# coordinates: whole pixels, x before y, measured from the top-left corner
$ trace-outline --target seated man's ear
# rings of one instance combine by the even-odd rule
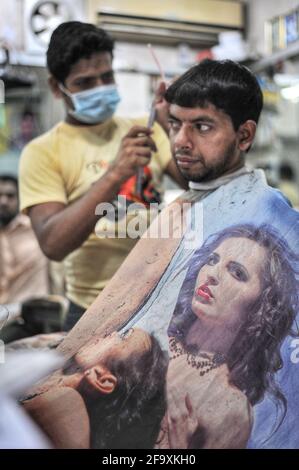
[[[84,374],[86,380],[92,388],[100,393],[104,394],[108,394],[113,393],[117,385],[117,378],[105,367],[101,365],[97,365],[88,369]]]
[[[245,152],[250,149],[254,139],[256,131],[256,122],[252,120],[247,120],[245,123],[241,124],[238,130],[239,142],[239,148],[240,150]]]

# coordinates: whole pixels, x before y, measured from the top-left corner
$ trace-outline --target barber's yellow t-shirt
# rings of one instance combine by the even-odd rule
[[[92,184],[105,174],[109,164],[115,159],[122,139],[133,125],[146,125],[146,119],[135,120],[120,118],[115,118],[105,123],[92,126],[72,126],[62,121],[48,132],[30,142],[23,151],[20,164],[20,198],[21,210],[26,213],[28,208],[35,205],[48,202],[60,202],[67,205],[79,198],[88,191]],[[67,291],[67,297],[74,302],[86,308],[93,302],[123,261],[137,241],[129,238],[98,238],[98,224],[104,223],[102,218],[96,226],[96,231],[92,233],[82,246],[66,257],[65,264]],[[148,170],[150,174],[153,191],[161,192],[161,181],[163,172],[171,159],[171,154],[168,138],[159,125],[155,124],[153,138],[158,149],[152,156]],[[84,224],[84,220],[78,220],[77,224]]]

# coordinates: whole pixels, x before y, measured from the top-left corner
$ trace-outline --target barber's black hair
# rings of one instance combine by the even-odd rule
[[[92,24],[75,21],[71,21],[60,24],[54,31],[50,40],[47,52],[47,65],[50,73],[59,81],[63,83],[69,74],[72,66],[83,58],[90,58],[92,54],[97,53],[108,52],[113,55],[114,42],[108,33]]]
[[[237,130],[241,124],[248,120],[252,120],[258,123],[259,118],[263,105],[263,98],[261,90],[257,80],[253,74],[245,67],[231,60],[218,61],[207,59],[190,69],[175,81],[167,90],[165,96],[166,100],[170,103],[189,108],[201,107],[205,107],[210,103],[227,114],[231,119],[235,130]]]

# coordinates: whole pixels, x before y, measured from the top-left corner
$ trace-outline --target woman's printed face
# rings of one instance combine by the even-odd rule
[[[118,359],[125,360],[131,356],[135,352],[139,354],[145,353],[151,349],[151,338],[149,334],[143,330],[138,328],[133,328],[121,333],[116,331],[104,338],[98,338],[80,349],[75,357],[76,363],[85,369],[99,363],[104,365],[108,359],[116,358]]]
[[[199,319],[212,321],[216,324],[224,323],[231,324],[235,324],[236,319],[242,319],[247,312],[249,307],[258,299],[262,291],[262,281],[263,269],[266,263],[267,251],[255,242],[246,238],[236,237],[232,237],[225,240],[210,254],[206,263],[201,269],[198,274],[192,300],[192,310]]]

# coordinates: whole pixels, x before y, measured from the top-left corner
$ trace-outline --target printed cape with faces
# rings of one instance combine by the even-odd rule
[[[58,348],[70,358],[90,337],[107,335],[115,330],[124,331],[137,327],[155,335],[170,358],[166,379],[167,412],[161,423],[161,431],[155,447],[190,448],[299,448],[299,409],[296,398],[299,387],[299,333],[298,328],[299,282],[299,215],[280,192],[268,186],[262,171],[254,170],[233,179],[213,191],[190,190],[162,212],[153,224],[157,227],[161,221],[172,220],[170,237],[149,237],[147,232],[138,243],[105,289]],[[184,218],[183,236],[175,236],[180,230]]]

